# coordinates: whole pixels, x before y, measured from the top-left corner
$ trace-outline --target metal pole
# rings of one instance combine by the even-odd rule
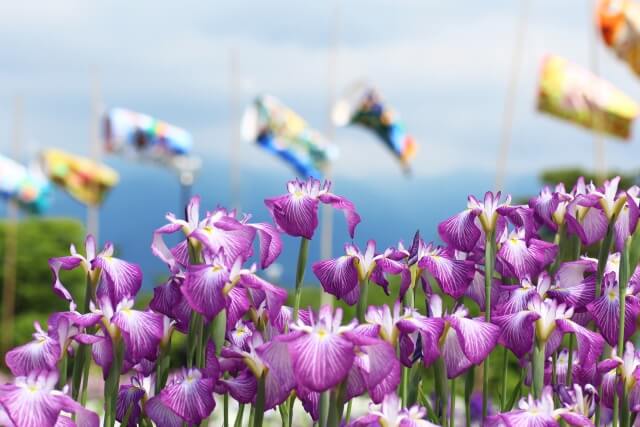
[[[594,166],[596,179],[599,183],[603,183],[607,175],[607,169],[605,153],[605,142],[603,134],[594,128],[592,133],[593,137],[593,144]],[[589,20],[589,39],[590,65],[592,73],[597,76],[599,73],[599,64],[597,48],[596,32],[592,20]],[[587,4],[589,5],[588,15],[591,16],[592,11],[596,10],[597,0],[593,0]],[[601,90],[598,82],[596,89],[596,91]],[[598,120],[598,116],[594,115],[595,120]]]
[[[192,191],[192,187],[194,180],[194,173],[190,171],[180,171],[179,175],[180,185],[180,211],[185,211],[185,219],[186,217],[186,209],[189,202],[191,198]]]
[[[521,67],[524,41],[526,34],[528,20],[529,0],[520,0],[520,14],[516,30],[516,40],[513,51],[510,75],[504,107],[501,134],[501,140],[497,163],[495,185],[495,191],[503,190],[505,184],[507,169],[509,149],[512,141],[512,132],[514,116],[515,104],[517,93],[519,72]]]
[[[327,83],[328,83],[326,135],[329,141],[333,142],[335,135],[335,128],[331,116],[331,111],[335,102],[336,94],[335,94],[338,47],[340,24],[340,0],[336,0],[331,22],[330,35],[330,43],[328,53]],[[321,230],[320,247],[321,259],[329,259],[332,255],[333,231],[333,210],[329,205],[321,204]],[[333,303],[333,298],[329,293],[322,292],[321,304],[329,304]],[[328,162],[325,172],[325,176],[327,180],[331,180],[333,169],[332,165]]]
[[[240,80],[237,54],[236,50],[232,48],[229,53],[230,81],[230,86],[231,90],[229,103],[230,113],[231,134],[230,147],[230,169],[229,171],[231,208],[237,210],[240,214],[241,206],[241,142],[239,116],[241,84]]]
[[[91,119],[90,142],[90,155],[93,161],[100,163],[102,153],[101,132],[101,116],[103,108],[102,102],[100,85],[98,72],[96,68],[91,68]],[[99,205],[87,205],[87,217],[86,221],[87,233],[93,235],[97,243],[99,243]]]
[[[18,201],[10,199],[7,206],[7,216],[5,232],[5,253],[3,269],[4,270],[2,300],[2,336],[1,349],[3,354],[11,348],[13,344],[14,335],[15,305],[16,295],[17,273],[18,228],[19,212]],[[20,147],[22,139],[22,128],[23,100],[18,95],[15,99],[13,132],[12,143],[12,156],[16,161],[20,161]]]

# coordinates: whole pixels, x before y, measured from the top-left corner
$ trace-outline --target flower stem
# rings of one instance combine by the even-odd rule
[[[491,322],[491,292],[495,258],[495,245],[494,232],[492,231],[486,233],[485,249],[485,267],[484,271],[485,277],[485,322]],[[490,368],[489,361],[489,356],[483,361],[483,388],[482,411],[482,417],[483,421],[487,417],[488,409],[489,381],[489,372]]]
[[[573,367],[573,351],[575,340],[574,334],[569,334],[568,353],[566,383],[567,387],[572,385]]]
[[[472,366],[465,375],[465,388],[464,392],[465,406],[465,427],[471,427],[471,396],[473,391],[474,383],[475,372],[475,368],[476,367]]]
[[[334,389],[330,393],[329,407],[327,423],[327,427],[339,427],[341,419],[340,408],[340,395],[339,391]]]
[[[455,417],[456,383],[456,378],[452,378],[450,382],[450,411],[449,426],[451,427],[455,427]]]
[[[403,365],[401,367],[402,376],[401,374],[400,393],[401,403],[403,408],[407,406],[408,390],[409,370],[410,369]]]
[[[258,383],[258,387],[257,392],[256,401],[254,405],[255,412],[254,413],[253,427],[262,427],[264,415],[265,395],[265,374],[260,376]]]
[[[294,304],[293,319],[294,322],[298,320],[298,316],[300,305],[301,293],[302,291],[304,278],[308,255],[308,251],[309,245],[310,240],[303,237],[301,237],[296,271],[295,294]]]
[[[542,341],[537,340],[534,347],[532,364],[533,370],[533,390],[534,396],[537,400],[541,397],[542,390],[544,386],[544,373],[545,355],[545,351],[546,343]]]
[[[446,367],[443,358],[439,357],[436,361],[433,367],[434,371],[435,390],[437,398],[436,411],[439,414],[441,426],[447,426],[447,412],[448,404],[447,400]]]
[[[503,349],[502,370],[502,381],[501,400],[500,405],[501,411],[505,411],[506,404],[507,400],[507,385],[508,363],[508,350],[505,346]]]
[[[124,352],[124,346],[118,336],[112,339],[113,351],[113,359],[107,379],[105,383],[105,427],[113,427],[116,420],[116,407],[120,376]]]
[[[242,427],[242,423],[243,419],[245,405],[241,403],[240,402],[238,409],[238,410],[234,424],[234,427]]]
[[[602,281],[610,250],[613,238],[613,224],[610,223],[607,229],[607,232],[605,238],[601,243],[599,251],[597,269],[596,283],[595,298],[599,298],[601,294]]]
[[[329,391],[325,391],[320,394],[319,409],[319,418],[318,427],[327,427],[329,407],[330,393]]]
[[[156,369],[156,379],[154,388],[155,396],[159,394],[166,384],[168,377],[170,365],[171,341],[171,336],[169,336],[168,340],[160,346],[160,354],[157,362]]]
[[[619,290],[618,298],[619,308],[619,317],[618,322],[619,328],[618,335],[617,350],[619,355],[623,355],[625,342],[625,319],[627,286],[629,277],[629,256],[631,237],[628,237],[625,241],[623,250],[621,256],[619,267]],[[627,418],[624,413],[618,405],[618,393],[614,393],[614,412],[613,423],[614,427],[617,425],[618,417],[620,417],[620,427],[625,427],[623,419]],[[623,383],[621,400],[622,406],[627,402],[626,389]]]
[[[223,398],[223,426],[225,427],[229,427],[229,398],[228,393],[224,393]]]
[[[364,280],[360,282],[360,296],[358,300],[356,308],[356,312],[357,318],[359,323],[364,323],[368,302],[368,298],[369,282],[368,280]]]
[[[61,390],[63,388],[67,381],[68,365],[68,358],[67,353],[64,349],[63,351],[62,358],[60,361],[59,368],[59,377],[58,386]]]
[[[346,410],[345,419],[345,424],[348,425],[350,420],[353,399],[352,399],[348,401]]]

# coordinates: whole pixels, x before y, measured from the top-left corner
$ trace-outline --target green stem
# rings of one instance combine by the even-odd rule
[[[156,380],[154,390],[155,388],[155,395],[159,394],[166,384],[168,377],[170,365],[170,356],[171,340],[169,339],[167,346],[167,348],[161,347],[161,352],[156,368]]]
[[[59,375],[58,386],[61,390],[63,388],[67,381],[68,365],[68,359],[67,352],[63,350],[62,359],[60,360],[59,371]]]
[[[296,271],[295,294],[294,304],[293,319],[294,322],[298,320],[298,314],[300,306],[300,302],[303,285],[304,278],[308,255],[309,244],[310,240],[303,237],[301,237]]]
[[[508,363],[508,350],[505,346],[503,349],[502,370],[502,381],[501,400],[500,405],[501,411],[505,411],[506,404],[507,400],[507,385]]]
[[[485,277],[485,322],[491,322],[491,297],[492,281],[494,269],[495,255],[495,246],[494,231],[486,232],[485,253],[485,267],[484,271]],[[482,412],[482,420],[486,419],[488,412],[489,382],[489,374],[490,368],[488,356],[483,363],[483,389]]]
[[[255,411],[255,407],[256,406],[252,405],[250,410],[249,419],[247,426],[252,426],[254,425]]]
[[[84,370],[87,362],[90,345],[81,344],[78,349],[74,358],[74,364],[72,372],[72,382],[71,380],[72,398],[77,401],[80,394],[80,388]],[[83,313],[88,313],[90,309],[91,296],[93,292],[93,283],[91,274],[87,273],[83,309]]]
[[[258,381],[258,387],[256,401],[254,408],[255,409],[253,427],[262,427],[264,415],[265,393],[265,374],[262,374]]]
[[[455,417],[456,395],[456,380],[454,377],[450,382],[451,384],[450,389],[451,387],[450,394],[450,411],[449,426],[451,427],[455,427]]]
[[[245,405],[241,403],[240,402],[238,409],[238,410],[234,424],[234,427],[242,427],[242,423],[243,419]]]
[[[320,397],[319,406],[319,421],[318,423],[319,427],[327,427],[328,420],[328,416],[330,401],[330,391],[326,391],[321,393]]]
[[[225,338],[227,322],[227,312],[225,308],[216,315],[213,321],[212,328],[212,337],[215,345],[216,351],[216,355],[219,356],[223,347],[225,342]],[[209,339],[205,337],[205,348],[206,346],[206,339]]]
[[[533,365],[532,363],[533,371],[533,392],[536,399],[540,399],[544,384],[544,373],[545,351],[546,343],[541,341],[536,340],[533,353]]]
[[[476,367],[472,366],[465,375],[465,388],[464,392],[465,404],[465,427],[471,427],[471,396],[473,391],[474,383],[475,372],[475,368]]]
[[[626,386],[623,386],[622,394],[621,398],[620,417],[620,427],[630,427],[630,415],[629,400],[626,388]]]
[[[621,256],[618,275],[619,279],[619,292],[618,296],[619,300],[619,317],[618,321],[619,329],[617,347],[618,354],[622,355],[624,351],[626,297],[629,274],[629,254],[631,238],[629,237],[625,241],[623,250]],[[625,418],[625,414],[619,410],[618,394],[614,392],[613,423],[614,427],[618,424],[618,419],[620,416],[620,426],[623,427],[623,418]],[[621,402],[624,405],[627,400],[625,391],[625,387],[623,384],[623,394]]]
[[[613,224],[610,223],[607,229],[606,235],[600,246],[598,258],[595,298],[599,298],[601,294],[602,281],[612,243],[613,237]]]
[[[228,427],[229,425],[229,400],[228,393],[223,394],[223,419],[224,419],[223,423],[224,427]]]
[[[572,385],[573,365],[573,351],[575,340],[574,334],[569,334],[568,353],[566,383],[567,387]]]
[[[356,310],[357,318],[360,323],[365,323],[365,318],[368,302],[368,291],[370,286],[368,280],[364,280],[360,282],[360,296],[357,303]]]
[[[554,242],[559,248],[557,257],[550,268],[550,272],[553,273],[556,271],[560,264],[566,257],[566,227],[564,223],[558,226],[558,230],[555,235]]]
[[[80,400],[81,405],[85,406],[87,401],[88,395],[88,386],[89,374],[91,363],[90,349],[89,345],[83,346],[85,354],[85,360],[87,360],[83,367],[82,378],[82,386]]]
[[[187,367],[192,368],[195,362],[196,349],[197,345],[198,331],[199,323],[201,326],[202,318],[196,311],[192,311],[190,319],[188,332],[187,339]]]
[[[402,374],[401,378],[400,391],[400,395],[402,407],[407,407],[408,391],[409,368],[403,365],[402,364],[401,370]]]
[[[340,418],[341,418],[339,406],[340,393],[336,390],[332,390],[330,393],[329,408],[328,412],[327,427],[339,427],[340,423]]]
[[[124,347],[118,336],[112,340],[113,350],[113,358],[108,377],[105,383],[105,427],[113,427],[116,419],[116,406],[119,387],[119,383],[124,351]]]
[[[345,417],[345,425],[348,425],[350,420],[353,399],[352,399],[348,401],[347,406]]]
[[[446,366],[442,357],[439,357],[434,364],[434,372],[435,388],[437,399],[436,410],[439,415],[441,426],[447,426],[447,408],[448,410],[447,393]]]

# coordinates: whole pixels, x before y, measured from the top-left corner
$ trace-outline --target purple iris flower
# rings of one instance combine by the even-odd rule
[[[102,367],[106,376],[112,363],[113,355],[112,343],[114,338],[120,336],[124,339],[125,348],[124,359],[134,365],[145,359],[156,360],[158,347],[164,336],[164,316],[149,310],[143,311],[133,309],[134,300],[126,298],[121,301],[114,307],[109,299],[105,297],[98,300],[98,305],[91,304],[91,315],[86,316],[83,326],[87,327],[101,324],[101,328],[96,336],[83,335],[84,343],[93,344],[93,350],[94,359],[98,365]]]
[[[215,406],[215,401],[213,398],[215,379],[204,376],[201,370],[195,369],[184,369],[170,377],[166,387],[162,390],[159,396],[160,402],[168,409],[184,421],[190,424],[198,424],[210,415]]]
[[[615,272],[608,272],[603,279],[602,288],[602,295],[587,305],[587,309],[591,314],[600,332],[609,345],[616,346],[618,341],[619,325],[619,312],[620,308],[619,287]],[[632,292],[634,290],[628,287],[624,302],[625,308],[625,319],[624,338],[626,342],[635,332],[636,328],[636,320],[640,312],[640,301]]]
[[[598,191],[593,183],[586,185],[581,177],[578,181],[573,191],[574,198],[567,207],[565,218],[568,232],[577,235],[580,239],[583,245],[588,246],[603,239],[606,233],[610,218],[608,215],[614,212],[606,212],[603,207],[610,208],[610,202],[612,202],[617,188],[617,180],[612,183],[606,182],[604,194]]]
[[[358,373],[369,372],[366,376],[370,376],[367,387],[375,386],[374,382],[385,380],[394,382],[393,378],[389,379],[387,374],[392,370],[394,357],[390,360],[384,358],[378,359],[374,353],[393,356],[393,352],[382,352],[381,348],[386,348],[384,341],[380,340],[366,340],[367,334],[356,330],[356,322],[341,326],[342,310],[337,308],[334,315],[330,306],[323,306],[319,312],[317,321],[312,317],[308,325],[300,319],[295,323],[290,325],[290,333],[276,337],[276,341],[287,342],[293,365],[293,370],[297,383],[303,387],[315,392],[323,392],[336,386],[346,379],[355,363],[364,370]],[[361,353],[367,353],[367,357],[361,357]]]
[[[639,206],[640,198],[640,188],[636,186],[633,186],[626,191],[626,199],[615,220],[614,225],[615,246],[617,251],[622,252],[624,248],[624,241],[635,232],[640,216],[640,210]]]
[[[98,427],[99,419],[96,414],[84,408],[78,403],[73,400],[64,392],[54,389],[58,379],[57,371],[33,371],[27,376],[17,376],[13,383],[0,385],[0,409],[3,409],[10,422],[9,426],[24,427],[52,427],[56,425],[74,425],[90,427]],[[76,415],[75,425],[66,414],[72,413]]]
[[[464,295],[475,275],[475,266],[473,262],[457,255],[453,249],[436,246],[431,243],[425,244],[421,238],[418,237],[414,242],[415,261],[416,260],[420,276],[426,271],[438,282],[443,292],[457,299]]]
[[[331,182],[325,181],[323,185],[318,179],[310,178],[306,181],[295,180],[287,183],[288,194],[264,200],[279,229],[289,235],[311,239],[318,225],[318,206],[320,201],[344,212],[350,236],[354,238],[355,228],[361,220],[352,202],[330,192]]]
[[[545,271],[538,276],[537,283],[533,283],[527,275],[521,280],[520,285],[500,285],[499,289],[502,296],[501,301],[497,306],[496,314],[512,314],[526,309],[531,301],[535,298],[544,297],[550,288],[551,282],[550,276]]]
[[[34,327],[36,331],[33,335],[33,340],[26,344],[14,348],[8,352],[5,357],[5,361],[14,376],[27,376],[31,371],[42,370],[54,370],[61,356],[62,352],[60,344],[56,338],[51,336],[51,332],[45,332],[36,320]]]
[[[604,346],[604,340],[597,334],[588,330],[582,326],[571,320],[574,310],[564,304],[559,304],[553,299],[543,299],[536,295],[529,303],[527,309],[513,313],[497,316],[491,321],[500,326],[500,343],[510,349],[517,357],[521,358],[533,348],[535,339],[546,344],[546,354],[552,354],[557,348],[561,341],[562,336],[566,333],[574,333],[577,338],[579,361],[583,366],[593,366]]]
[[[133,376],[130,380],[130,384],[120,385],[117,399],[116,414],[116,418],[121,424],[129,410],[130,413],[127,427],[133,427],[137,426],[142,410],[142,401],[147,395],[147,391],[150,387],[148,384],[145,388],[145,378],[141,376]]]
[[[257,381],[264,376],[265,382],[265,409],[269,410],[285,401],[296,385],[296,381],[292,367],[292,362],[287,343],[279,340],[275,337],[266,342],[260,333],[240,322],[231,334],[236,335],[230,339],[240,345],[234,345],[223,350],[223,356],[242,360],[250,371],[250,376],[238,377],[242,384],[247,384],[249,388],[255,390],[257,386]],[[233,391],[241,392],[242,390],[235,386],[242,385],[234,383],[225,383]],[[255,399],[255,394],[247,396],[251,402]]]
[[[387,293],[388,281],[384,278],[385,274],[401,274],[401,296],[409,288],[411,278],[410,271],[404,263],[390,258],[391,250],[387,250],[380,254],[375,254],[376,246],[375,241],[369,240],[364,254],[354,244],[345,244],[345,255],[338,258],[313,263],[312,269],[325,291],[345,301],[348,305],[353,305],[359,300],[360,292],[360,285],[370,279],[376,283],[384,287]]]
[[[592,259],[584,257],[578,260],[562,263],[555,275],[555,280],[553,284],[549,289],[548,296],[577,309],[581,309],[591,302],[595,297],[596,275],[597,261]],[[609,255],[609,261],[613,257]]]
[[[96,253],[96,245],[93,236],[88,235],[85,241],[85,256],[78,253],[72,244],[70,249],[71,255],[49,259],[49,265],[53,275],[53,290],[59,296],[70,302],[74,302],[74,298],[62,283],[59,276],[60,270],[72,270],[78,267],[82,267],[92,279],[93,283],[97,285],[97,293],[108,295],[114,305],[125,297],[132,297],[136,295],[142,285],[142,273],[138,265],[113,257],[113,245],[108,242],[100,253]]]
[[[496,415],[489,425],[504,425],[508,427],[560,427],[560,420],[562,420],[571,426],[593,426],[592,422],[584,415],[580,413],[573,407],[564,407],[556,409],[554,405],[552,391],[550,387],[545,387],[540,398],[535,400],[531,395],[527,398],[521,399],[518,404],[518,409],[509,412]]]
[[[417,310],[406,307],[402,311],[401,304],[398,300],[394,305],[393,312],[387,304],[380,307],[370,306],[366,314],[365,319],[368,324],[377,327],[373,332],[377,332],[378,336],[390,344],[394,348],[399,348],[401,362],[410,368],[413,364],[413,355],[420,337],[422,355],[425,365],[429,365],[439,357],[438,343],[445,327],[445,319],[438,317],[427,317],[420,314]]]
[[[500,203],[501,193],[499,192],[495,194],[487,191],[482,202],[478,200],[473,196],[469,196],[466,210],[440,223],[438,227],[439,234],[443,241],[454,248],[461,251],[468,252],[472,251],[476,245],[482,233],[493,232],[496,228],[500,217],[508,215],[511,211],[510,206],[511,198],[509,195],[504,202]]]
[[[611,409],[613,406],[613,397],[615,393],[621,393],[623,386],[629,399],[629,408],[634,412],[640,411],[640,377],[640,354],[631,342],[626,342],[624,353],[620,356],[619,352],[614,347],[611,357],[603,361],[598,364],[598,372],[602,374],[602,403]]]
[[[196,196],[192,198],[186,209],[186,220],[177,219],[174,214],[168,213],[165,218],[170,222],[155,231],[151,248],[153,253],[167,264],[174,274],[189,264],[188,253],[188,242],[184,241],[170,250],[164,241],[163,236],[181,231],[186,237],[198,240],[213,257],[223,249],[227,264],[232,264],[240,257],[244,262],[253,255],[253,244],[257,233],[260,241],[260,267],[265,268],[275,261],[282,249],[282,241],[279,233],[272,225],[264,223],[248,223],[250,217],[246,216],[238,220],[234,211],[229,212],[222,208],[207,213],[203,219],[200,218],[200,198]]]
[[[574,195],[566,192],[564,184],[560,183],[555,188],[553,192],[547,185],[543,188],[539,195],[533,198],[529,202],[529,206],[533,209],[536,220],[544,224],[552,230],[557,231],[559,226],[565,224],[565,217],[568,205],[573,200]]]
[[[436,427],[436,425],[429,422],[424,419],[426,415],[426,409],[418,405],[413,406],[410,408],[402,408],[400,400],[395,393],[388,393],[380,405],[371,405],[368,413],[349,424],[350,427],[375,427],[379,426],[392,427]]]
[[[535,277],[548,265],[555,259],[558,251],[557,245],[534,238],[526,239],[524,228],[519,228],[506,236],[506,229],[503,234],[497,256],[499,262],[497,265],[499,271],[505,276],[515,277],[521,280],[526,277]]]
[[[453,379],[468,370],[471,366],[480,364],[486,359],[496,345],[500,334],[500,328],[479,318],[469,318],[467,309],[461,305],[452,313],[448,314],[443,311],[442,302],[439,296],[434,294],[429,301],[430,313],[433,317],[441,318],[446,322],[442,337],[439,341],[439,350],[444,360],[448,378]],[[426,355],[422,354],[427,363]]]

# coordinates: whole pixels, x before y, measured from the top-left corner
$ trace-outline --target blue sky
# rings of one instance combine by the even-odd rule
[[[230,104],[231,95],[230,52],[235,50],[238,60],[241,104],[246,106],[257,93],[273,93],[305,117],[316,128],[326,131],[329,86],[328,67],[337,1],[180,1],[162,7],[151,1],[99,1],[67,0],[45,2],[25,1],[0,4],[0,151],[9,150],[14,95],[20,94],[25,102],[23,161],[41,147],[50,145],[89,154],[91,69],[97,69],[104,105],[133,108],[179,125],[194,133],[195,150],[204,157],[206,171],[195,186],[209,204],[228,204],[228,158],[232,132]],[[337,129],[334,137],[342,153],[334,167],[336,191],[359,202],[364,219],[357,241],[376,238],[385,246],[400,238],[407,240],[416,228],[433,231],[436,222],[464,206],[467,192],[479,193],[492,186],[520,1],[509,0],[444,2],[420,0],[394,1],[343,0],[339,4],[336,59],[336,92],[361,77],[375,83],[421,144],[411,181],[406,179],[383,145],[362,129]],[[587,131],[536,113],[534,106],[539,62],[545,53],[554,53],[587,67],[594,22],[589,2],[582,0],[536,0],[531,3],[515,108],[507,187],[517,195],[535,192],[535,176],[541,168],[566,165],[593,166],[592,135]],[[135,253],[147,253],[151,230],[162,224],[162,213],[176,210],[177,190],[166,171],[105,159],[122,171],[122,183],[104,205],[103,216],[124,225],[111,224],[103,235]],[[255,210],[260,221],[267,219],[260,199],[281,193],[292,172],[277,159],[249,144],[242,144],[242,205]],[[635,99],[640,99],[640,81],[596,39],[601,74]],[[610,168],[636,169],[637,143],[626,144],[607,140],[606,162]],[[79,206],[72,210],[64,195],[59,195],[53,213],[84,216]],[[145,213],[143,200],[153,198],[154,213]],[[128,210],[133,196],[142,198],[136,209]],[[136,243],[127,240],[136,230],[142,235]],[[335,235],[335,248],[344,242],[345,235]]]
[[[231,132],[229,53],[234,48],[238,57],[243,104],[260,91],[276,94],[320,129],[325,129],[328,98],[328,59],[337,2],[254,1],[180,2],[164,8],[151,1],[86,2],[78,0],[63,0],[54,4],[29,1],[4,3],[0,10],[0,135],[10,135],[12,97],[19,92],[26,102],[25,124],[29,151],[49,143],[87,153],[88,149],[91,66],[97,68],[105,105],[130,106],[181,125],[194,132],[197,151],[211,161],[226,163]],[[364,77],[378,86],[422,144],[416,164],[417,175],[444,175],[469,170],[494,172],[519,2],[365,1],[340,1],[336,79],[337,92],[354,80]],[[531,3],[514,122],[513,145],[510,158],[510,174],[530,174],[546,166],[571,164],[592,165],[591,134],[537,114],[533,107],[539,61],[546,51],[556,53],[588,67],[592,17],[588,2],[581,0],[540,0]],[[339,129],[335,137],[344,154],[335,167],[337,176],[362,178],[383,173],[392,179],[401,175],[381,145],[359,129]],[[640,82],[597,40],[601,74],[638,99]],[[243,149],[246,167],[288,174],[278,161],[246,144]],[[607,162],[610,166],[635,167],[634,145],[607,143]]]

